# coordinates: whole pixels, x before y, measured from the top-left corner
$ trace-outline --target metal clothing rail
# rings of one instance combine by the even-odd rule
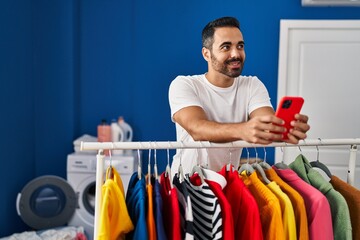
[[[216,143],[205,141],[189,142],[159,141],[137,142],[81,142],[80,150],[85,151],[83,150],[117,149],[169,149],[192,148],[227,148],[231,147],[236,148],[271,147],[286,147],[309,146],[321,146],[344,145],[360,145],[360,138],[351,138],[349,139],[313,139],[303,140],[296,144],[289,144],[282,142],[266,145],[254,144],[243,141],[236,141],[228,143]]]
[[[357,149],[357,145],[360,145],[360,138],[351,138],[349,139],[309,139],[300,141],[298,144],[290,144],[282,142],[269,144],[267,145],[254,144],[243,141],[236,141],[228,143],[215,143],[206,141],[188,142],[161,141],[135,142],[81,142],[80,149],[81,151],[92,150],[99,150],[97,155],[96,178],[95,203],[94,230],[94,237],[98,236],[99,216],[101,208],[101,203],[102,199],[101,192],[101,188],[103,184],[104,158],[103,150],[125,149],[135,149],[139,150],[150,149],[163,149],[208,148],[245,148],[268,147],[290,147],[313,146],[329,146],[350,145],[350,154],[348,174],[348,184],[354,185]]]

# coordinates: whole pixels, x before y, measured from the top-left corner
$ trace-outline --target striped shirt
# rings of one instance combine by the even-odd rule
[[[190,196],[192,205],[194,221],[194,235],[195,239],[222,239],[222,223],[221,208],[217,198],[212,191],[209,186],[206,182],[202,183],[200,186],[196,186],[191,183],[188,174],[186,174],[185,182]]]
[[[182,235],[182,239],[187,240],[193,240],[194,238],[193,225],[193,217],[191,199],[188,192],[186,185],[186,184],[183,180],[181,183],[178,175],[177,173],[173,178],[173,183],[178,193],[178,197],[180,212],[181,219]]]

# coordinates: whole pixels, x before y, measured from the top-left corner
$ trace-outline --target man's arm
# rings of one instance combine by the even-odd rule
[[[285,129],[279,125],[283,124],[282,120],[274,116],[274,112],[272,108],[268,107],[264,107],[254,110],[250,115],[250,121],[239,123],[220,123],[213,121],[209,121],[203,109],[197,106],[189,106],[180,110],[174,114],[173,119],[185,129],[192,137],[196,141],[227,142],[239,140],[244,140],[248,142],[260,144],[268,144],[274,141],[281,141],[282,133]]]

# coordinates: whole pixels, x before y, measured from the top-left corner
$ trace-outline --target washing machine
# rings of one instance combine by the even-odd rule
[[[72,153],[67,156],[67,180],[56,176],[48,175],[39,177],[29,182],[18,195],[16,205],[18,214],[28,226],[37,230],[57,227],[65,225],[76,226],[82,226],[89,240],[93,240],[96,178],[96,155],[90,154]],[[112,156],[111,161],[112,166],[119,172],[122,180],[125,192],[126,193],[129,181],[132,175],[137,169],[138,160],[135,152],[128,155],[116,155]],[[105,171],[110,163],[109,157],[105,157]]]

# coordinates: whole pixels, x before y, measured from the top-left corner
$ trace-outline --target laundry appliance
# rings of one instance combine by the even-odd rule
[[[65,225],[76,226],[82,226],[89,240],[93,240],[96,179],[96,163],[97,159],[95,154],[87,154],[76,152],[67,156],[67,180],[57,176],[48,175],[39,177],[34,179],[27,184],[18,195],[16,205],[18,214],[27,225],[36,230],[46,229]],[[127,155],[113,155],[111,158],[111,164],[119,173],[122,180],[125,192],[126,193],[131,176],[137,169],[138,159],[138,154],[134,151]],[[106,170],[110,163],[110,158],[105,156],[105,166],[104,170]]]

